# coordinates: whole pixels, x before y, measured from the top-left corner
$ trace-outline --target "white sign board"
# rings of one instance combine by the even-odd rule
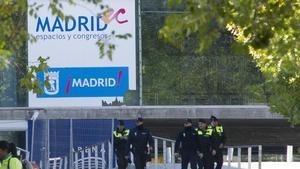
[[[122,98],[127,91],[136,89],[136,45],[135,0],[104,0],[99,4],[95,5],[81,0],[75,0],[76,5],[71,5],[65,1],[61,1],[63,6],[63,11],[66,16],[73,16],[63,19],[52,15],[49,6],[50,0],[28,0],[29,5],[43,5],[37,12],[37,18],[28,14],[28,30],[30,35],[38,41],[33,43],[29,42],[28,47],[28,57],[29,66],[37,63],[37,59],[41,56],[50,58],[48,62],[50,68],[47,73],[42,72],[37,75],[40,80],[49,79],[50,87],[46,88],[42,82],[43,94],[40,95],[29,93],[29,107],[92,106],[101,106],[101,100],[113,100],[117,97]],[[112,61],[107,55],[103,58],[99,58],[99,46],[95,44],[99,41],[103,42],[106,44],[114,44],[116,48],[113,52]],[[117,38],[110,33],[114,32],[123,35],[129,33],[132,37],[128,39],[121,39]],[[104,9],[100,6],[107,6]],[[107,11],[104,15],[104,11]]]

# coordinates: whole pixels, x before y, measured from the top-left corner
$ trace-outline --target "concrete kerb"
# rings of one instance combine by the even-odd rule
[[[21,120],[30,119],[35,111],[39,111],[39,119],[109,119],[113,118],[124,119],[134,119],[140,116],[147,119],[173,119],[196,118],[208,118],[212,115],[214,115],[221,119],[285,119],[281,115],[272,113],[269,111],[269,107],[264,105],[231,105],[233,106],[225,105],[197,106],[185,106],[127,106],[105,107],[71,107],[37,108],[17,108],[13,107],[9,108],[0,108],[0,118],[4,120]]]

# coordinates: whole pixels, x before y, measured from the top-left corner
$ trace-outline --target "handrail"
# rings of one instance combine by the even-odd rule
[[[159,167],[157,166],[158,162],[159,146],[159,141],[162,142],[162,150],[163,150],[162,154],[163,160],[163,164],[172,163],[170,164],[175,164],[175,140],[165,138],[156,136],[153,136],[154,140],[154,159],[155,167],[156,169]]]
[[[64,159],[60,157],[56,157],[54,158],[49,158],[48,162],[49,164],[49,168],[51,169],[51,168],[55,169],[60,168],[58,169],[63,169],[63,167],[66,169],[65,167],[67,166],[66,163],[66,158]]]
[[[228,166],[230,167],[233,159],[234,149],[236,149],[238,150],[237,154],[238,160],[238,168],[241,169],[241,150],[247,148],[248,154],[248,169],[251,169],[252,159],[252,148],[258,148],[258,169],[261,169],[262,167],[262,145],[243,145],[241,146],[225,146],[226,149],[227,147],[227,154]]]
[[[260,146],[262,145],[246,145],[236,146],[232,146],[228,145],[228,146],[223,147],[226,148],[246,148],[250,147],[255,148]]]
[[[156,136],[153,136],[154,140],[155,139],[163,140],[171,142],[177,142],[174,140],[170,139]]]
[[[163,164],[172,163],[170,164],[175,164],[175,140],[165,138],[156,136],[153,136],[154,140],[154,157],[155,169],[159,168],[158,167],[158,146],[159,146],[158,142],[161,141],[162,141],[163,157]],[[262,157],[262,146],[260,145],[243,145],[239,146],[227,146],[223,147],[226,148],[228,153],[227,152],[228,166],[231,166],[231,163],[233,159],[234,149],[237,149],[238,151],[237,155],[238,157],[238,168],[241,168],[241,161],[242,149],[248,149],[248,169],[251,169],[252,159],[252,149],[254,148],[258,148],[258,169],[261,169]],[[167,142],[171,143],[171,147],[167,147]]]
[[[25,154],[25,159],[28,160],[29,160],[30,152],[27,150],[23,149],[19,147],[17,147],[17,151],[24,152]],[[19,153],[19,155],[20,155],[20,154]]]
[[[29,153],[29,151],[21,148],[20,147],[16,147],[18,148],[16,149],[24,152]]]

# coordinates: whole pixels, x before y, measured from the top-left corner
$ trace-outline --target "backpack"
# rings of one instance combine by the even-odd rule
[[[22,160],[20,160],[22,164],[22,169],[33,169],[32,165],[28,160],[24,159]],[[7,169],[10,169],[10,162],[11,158],[8,160],[8,165]],[[13,158],[14,158],[16,157],[11,157]],[[17,159],[19,160],[18,157]]]

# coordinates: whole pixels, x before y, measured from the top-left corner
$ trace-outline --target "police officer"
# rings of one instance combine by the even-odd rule
[[[200,154],[198,140],[198,138],[196,130],[193,128],[191,119],[187,119],[185,123],[184,124],[184,130],[178,134],[175,145],[175,151],[176,153],[180,153],[182,160],[182,169],[187,169],[189,163],[190,163],[191,169],[197,169],[197,164],[198,154]]]
[[[21,161],[18,159],[17,150],[15,144],[11,143],[9,143],[6,141],[0,141],[0,160],[1,164],[0,168],[3,169],[23,169]]]
[[[126,155],[127,157],[126,150],[127,142],[130,131],[129,130],[125,128],[124,121],[122,120],[120,120],[117,128],[114,132],[113,130],[114,140],[114,151],[117,157],[117,159],[118,169],[126,169],[128,165],[128,159],[125,158]]]
[[[131,150],[134,156],[134,161],[136,169],[145,169],[147,160],[149,160],[149,156],[151,151],[152,151],[154,142],[153,138],[149,130],[144,127],[144,122],[142,118],[138,118],[136,122],[136,127],[131,130],[128,138],[127,152],[129,153],[130,149]],[[128,157],[129,156],[125,157],[128,158]]]
[[[212,146],[213,148],[212,153],[214,162],[218,163],[215,169],[222,169],[223,163],[223,151],[224,145],[226,141],[226,137],[223,126],[219,123],[218,119],[214,116],[211,116],[211,123],[209,127],[210,128],[213,130],[212,135]]]
[[[199,119],[198,123],[198,127],[196,130],[198,135],[199,141],[200,149],[202,153],[198,159],[198,168],[201,169],[213,169],[212,151],[212,147],[211,140],[213,130],[211,128],[207,128],[207,124],[205,120],[201,119]]]

